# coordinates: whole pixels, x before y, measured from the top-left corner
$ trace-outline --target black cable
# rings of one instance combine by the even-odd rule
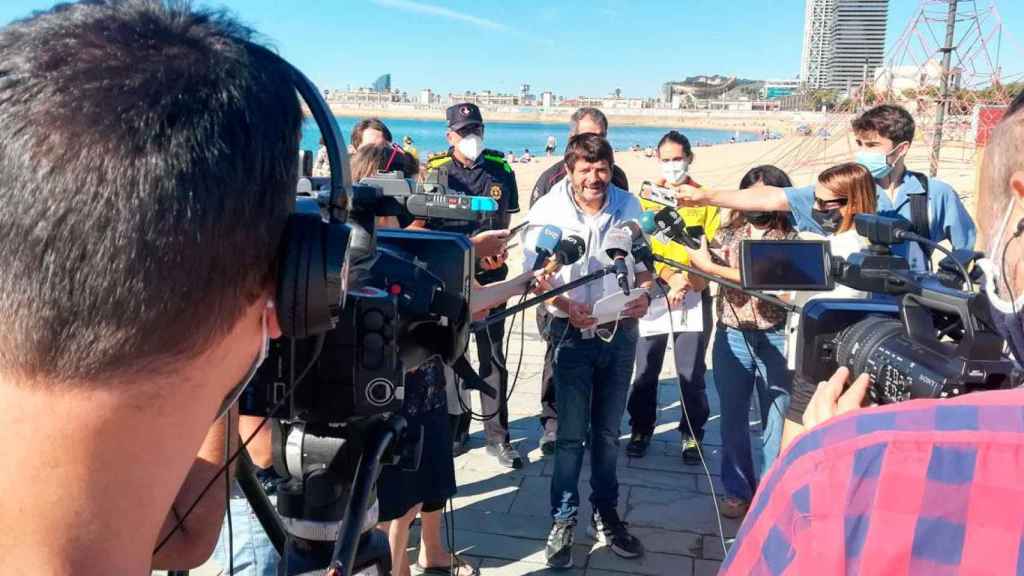
[[[514,328],[516,316],[523,315],[520,320],[521,334],[521,351],[517,367],[515,378],[510,385],[503,401],[506,406],[510,401],[516,387],[524,353],[525,315],[525,310],[521,310],[512,315],[512,321],[506,339],[506,348],[503,349],[503,353],[507,350],[507,346],[510,345],[511,337]],[[471,420],[481,422],[493,419],[500,414],[502,400],[499,395],[499,405],[497,410],[489,414],[477,413],[471,407],[471,400],[469,405],[462,399],[462,395],[456,389],[456,395],[463,412],[470,415]],[[489,341],[493,350],[494,343],[491,339],[489,330],[485,328],[484,333]],[[517,304],[521,304],[526,298],[529,293],[529,288],[522,296]],[[498,368],[506,370],[506,381],[508,377],[507,358],[505,364]],[[493,351],[491,360],[493,363]]]
[[[963,265],[953,256],[952,252],[940,244],[930,239],[914,233],[908,232],[904,232],[901,236],[906,239],[926,245],[941,252],[947,256],[956,264],[957,268],[969,289],[973,289],[974,285],[969,275]]]
[[[728,554],[724,534],[724,530],[722,522],[713,480],[701,446],[702,440],[696,442],[698,454],[707,479],[715,511],[716,520],[718,525],[720,541],[723,550],[723,554]],[[666,312],[668,316],[669,326],[669,334],[672,340],[673,351],[675,354],[676,338],[677,338],[672,318],[672,313],[671,302],[669,298],[668,293],[663,285],[655,279],[654,284],[658,286],[666,303]],[[680,404],[687,427],[692,437],[695,432],[686,407],[686,403],[681,391]],[[702,308],[704,303],[702,297]]]
[[[289,400],[299,385],[308,374],[317,361],[321,353],[326,336],[321,334],[316,337],[314,352],[310,361],[297,378],[293,378],[293,383],[287,392],[271,409],[256,428],[234,453],[225,463],[213,478],[211,478],[197,497],[165,537],[159,543],[154,550],[153,554],[157,554],[183,525],[185,521],[205,495],[219,479],[220,475],[225,473],[242,452],[268,422],[271,416]],[[292,360],[294,360],[295,340],[291,339]],[[290,368],[294,375],[294,362]]]
[[[224,474],[226,487],[225,493],[226,519],[228,538],[227,555],[229,568],[228,575],[233,576],[235,572],[234,568],[233,553],[233,523],[231,511],[231,476],[228,474]],[[224,454],[225,460],[225,468],[229,465],[227,461],[231,450],[232,431],[231,428],[231,415],[230,410],[226,416],[225,450]]]

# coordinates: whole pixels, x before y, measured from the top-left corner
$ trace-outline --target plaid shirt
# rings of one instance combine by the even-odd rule
[[[1024,389],[970,394],[953,400],[908,402],[847,414],[799,436],[764,479],[723,567],[721,575],[838,574],[1024,574]]]

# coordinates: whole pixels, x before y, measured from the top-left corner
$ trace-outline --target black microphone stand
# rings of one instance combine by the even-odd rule
[[[528,299],[517,305],[510,307],[483,320],[473,322],[471,326],[473,331],[482,330],[495,323],[502,321],[506,318],[546,300],[564,293],[607,275],[615,273],[615,268],[612,264],[599,270],[555,288],[550,291]]]
[[[727,287],[783,308],[789,312],[799,312],[801,307],[785,301],[775,296],[754,290],[746,289],[740,284],[718,276],[713,275],[693,267],[657,254],[652,254],[653,260],[664,264],[674,269],[691,273],[706,280],[720,284]]]

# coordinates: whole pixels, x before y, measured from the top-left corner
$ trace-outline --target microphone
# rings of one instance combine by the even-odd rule
[[[630,253],[632,246],[632,239],[631,235],[628,231],[621,228],[613,228],[606,235],[603,247],[606,253],[612,260],[617,281],[624,294],[628,296],[630,293],[628,273],[628,268],[625,262],[626,255]]]
[[[632,241],[631,252],[635,261],[643,263],[648,271],[654,272],[654,267],[653,256],[650,245],[646,237],[642,226],[635,220],[628,220],[618,224],[618,228],[630,231]],[[652,220],[653,223],[653,214],[651,214]]]
[[[665,208],[655,213],[646,212],[640,221],[644,224],[644,230],[650,234],[660,233],[670,240],[683,244],[692,249],[700,249],[700,238],[695,238],[687,231],[685,223],[675,208]]]
[[[535,252],[537,257],[533,264],[532,270],[535,271],[544,267],[545,263],[557,250],[562,239],[562,231],[558,227],[551,225],[546,225],[541,229],[536,242]]]
[[[548,260],[544,267],[546,273],[553,273],[559,268],[566,265],[570,265],[581,259],[585,253],[585,242],[579,235],[572,235],[561,240],[553,254]]]

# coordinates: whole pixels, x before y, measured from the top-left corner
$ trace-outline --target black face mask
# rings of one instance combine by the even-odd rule
[[[776,213],[774,212],[758,211],[748,211],[744,213],[745,219],[754,226],[764,227],[769,225],[774,221]]]
[[[843,218],[840,208],[833,208],[828,210],[822,210],[812,209],[812,218],[823,230],[827,234],[833,234],[838,230],[842,222]]]

